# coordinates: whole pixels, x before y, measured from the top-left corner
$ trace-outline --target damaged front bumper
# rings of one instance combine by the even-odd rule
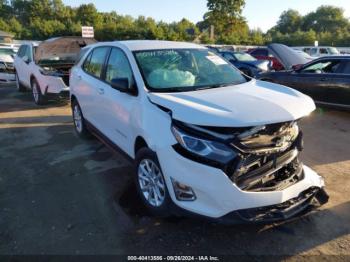
[[[196,156],[182,150],[179,144],[174,146],[157,148],[157,153],[162,170],[165,177],[171,198],[176,205],[190,212],[214,219],[250,222],[268,222],[288,219],[327,202],[328,197],[324,190],[324,179],[300,161],[298,155],[302,148],[302,135],[295,122],[278,124],[271,127],[255,129],[253,133],[249,131],[245,132],[245,139],[235,140],[228,140],[225,144],[237,149],[237,157],[222,165]],[[171,181],[176,181],[193,193],[192,200],[185,201],[177,198]],[[192,135],[200,136],[202,129]],[[218,130],[209,130],[211,135]],[[187,128],[186,132],[191,132]]]
[[[297,182],[283,189],[272,191],[249,191],[243,190],[236,184],[231,179],[223,170],[200,163],[195,162],[177,153],[173,148],[164,147],[157,149],[157,154],[169,191],[170,196],[175,204],[182,209],[206,217],[214,219],[221,219],[236,211],[251,210],[265,207],[267,208],[284,203],[296,198],[305,191],[315,187],[320,190],[324,188],[324,179],[307,166],[302,165],[303,174],[303,178]],[[195,201],[179,201],[176,197],[172,183],[172,179],[190,187],[194,192],[196,197]]]
[[[302,192],[296,197],[282,203],[274,205],[255,208],[241,210],[232,212],[220,218],[223,223],[230,223],[235,222],[242,223],[269,223],[274,222],[283,221],[302,215],[315,209],[327,203],[329,198],[329,197],[324,188],[312,187]]]

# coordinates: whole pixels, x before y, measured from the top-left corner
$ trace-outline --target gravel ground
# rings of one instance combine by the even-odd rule
[[[85,141],[78,139],[74,133],[68,104],[61,102],[53,102],[43,107],[36,106],[32,101],[30,93],[17,93],[14,87],[0,87],[0,254],[14,255],[23,254],[62,254],[66,255],[85,254],[172,255],[176,254],[239,255],[277,255],[290,260],[320,258],[312,255],[322,255],[325,260],[350,260],[350,113],[319,109],[301,123],[305,138],[305,150],[302,156],[304,162],[325,177],[327,190],[330,195],[330,201],[318,211],[307,216],[284,223],[269,225],[245,225],[227,226],[192,218],[174,217],[163,219],[150,216],[139,206],[132,183],[132,166],[120,155],[111,153],[95,139]]]

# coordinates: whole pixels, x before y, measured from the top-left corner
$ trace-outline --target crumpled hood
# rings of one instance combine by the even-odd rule
[[[149,99],[156,104],[171,110],[174,119],[184,122],[197,125],[223,127],[246,127],[291,121],[299,119],[311,113],[315,108],[315,104],[311,98],[293,89],[279,85],[261,81],[251,80],[253,81],[238,85],[211,89],[177,93],[149,93]]]
[[[36,50],[34,57],[36,62],[38,63],[42,60],[57,58],[60,60],[71,59],[75,59],[79,53],[82,47],[92,44],[96,43],[95,39],[86,38],[78,37],[58,37],[52,38],[47,40],[40,43]]]
[[[2,62],[9,63],[13,63],[14,60],[12,56],[10,55],[0,55],[0,61]]]

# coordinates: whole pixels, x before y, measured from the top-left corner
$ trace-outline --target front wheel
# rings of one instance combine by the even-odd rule
[[[79,103],[78,104],[77,100],[73,100],[72,103],[72,113],[75,130],[76,134],[80,137],[84,139],[87,139],[91,137],[91,135],[87,128],[86,127],[85,120],[82,113]]]
[[[135,181],[137,190],[141,199],[144,204],[152,213],[156,215],[160,215],[164,216],[169,214],[169,206],[171,205],[171,201],[166,184],[165,180],[160,167],[156,154],[151,150],[147,148],[143,148],[138,151],[136,156],[135,173]]]
[[[34,101],[37,105],[42,105],[46,103],[46,99],[45,98],[43,94],[42,96],[41,90],[37,81],[35,80],[37,79],[33,79],[31,82],[32,93]]]

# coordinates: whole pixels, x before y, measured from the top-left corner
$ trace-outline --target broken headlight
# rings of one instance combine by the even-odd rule
[[[193,136],[188,134],[177,127],[173,125],[172,127],[172,131],[177,141],[183,148],[191,153],[203,158],[205,158],[217,162],[225,164],[229,162],[234,159],[238,155],[235,151],[226,145],[219,142],[213,141],[208,140]]]

